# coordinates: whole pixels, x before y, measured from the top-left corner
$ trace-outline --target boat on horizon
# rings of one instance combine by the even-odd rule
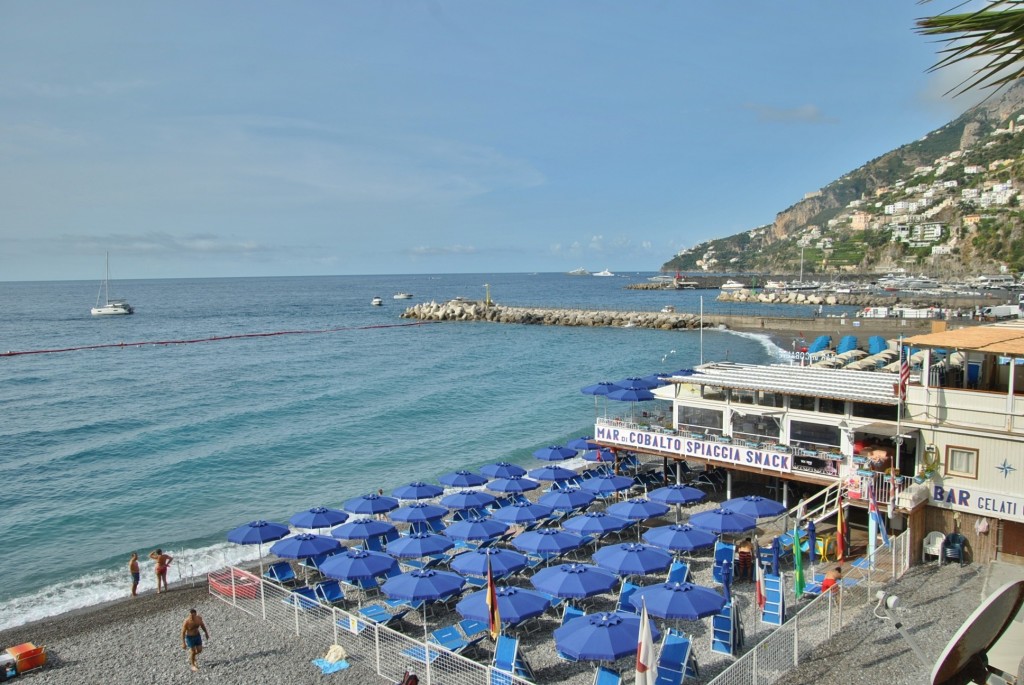
[[[91,309],[91,315],[96,316],[121,315],[130,315],[134,313],[133,307],[126,301],[122,299],[110,299],[109,292],[109,251],[105,259],[105,277],[101,284],[97,297],[96,306]],[[103,306],[99,303],[103,301]]]
[[[376,296],[372,298],[371,303],[372,306],[381,306],[383,305],[383,301],[381,297],[377,296]]]
[[[394,294],[393,299],[399,300],[404,299],[411,299],[413,296],[413,294],[404,292],[401,292]]]
[[[567,275],[577,276],[581,276],[590,275],[590,273],[587,269],[583,267],[578,268],[567,272]]]
[[[728,291],[739,290],[747,288],[745,284],[730,279],[723,283],[719,288],[724,291]]]
[[[603,270],[592,274],[593,276],[602,277],[611,277],[616,275],[608,269]]]

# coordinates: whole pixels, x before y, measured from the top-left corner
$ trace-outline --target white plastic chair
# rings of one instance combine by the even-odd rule
[[[935,556],[937,561],[941,563],[943,544],[946,536],[941,532],[933,531],[928,534],[924,539],[923,543],[922,558],[922,563],[926,562],[929,555]]]

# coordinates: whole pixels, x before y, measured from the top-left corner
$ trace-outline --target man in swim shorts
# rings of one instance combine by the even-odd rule
[[[169,555],[162,552],[162,549],[159,548],[150,553],[149,557],[155,561],[155,571],[157,583],[157,593],[160,594],[162,586],[164,592],[168,590],[167,577],[166,579],[167,569],[173,558]]]
[[[133,597],[137,596],[137,590],[140,579],[140,571],[137,552],[132,552],[129,563],[129,568],[132,580],[131,595]]]
[[[196,609],[192,608],[189,613],[183,624],[181,634],[183,648],[189,650],[189,657],[188,661],[192,671],[198,671],[197,656],[203,651],[203,642],[200,630],[205,634],[207,641],[210,637],[209,632],[201,616],[198,614]]]

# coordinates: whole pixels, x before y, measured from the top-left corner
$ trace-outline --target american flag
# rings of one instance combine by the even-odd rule
[[[906,396],[907,387],[910,377],[910,367],[908,350],[901,345],[900,350],[899,392],[899,397],[902,401]]]

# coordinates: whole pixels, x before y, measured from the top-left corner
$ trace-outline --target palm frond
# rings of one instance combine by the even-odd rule
[[[982,65],[973,70],[973,74],[949,91],[959,95],[978,87],[1000,88],[1024,76],[1024,0],[994,0],[986,8],[974,12],[957,14],[944,14],[918,19],[917,24],[919,34],[933,36],[944,36],[940,41],[948,45],[938,53],[943,56],[929,71],[934,71],[967,60],[982,60]]]

